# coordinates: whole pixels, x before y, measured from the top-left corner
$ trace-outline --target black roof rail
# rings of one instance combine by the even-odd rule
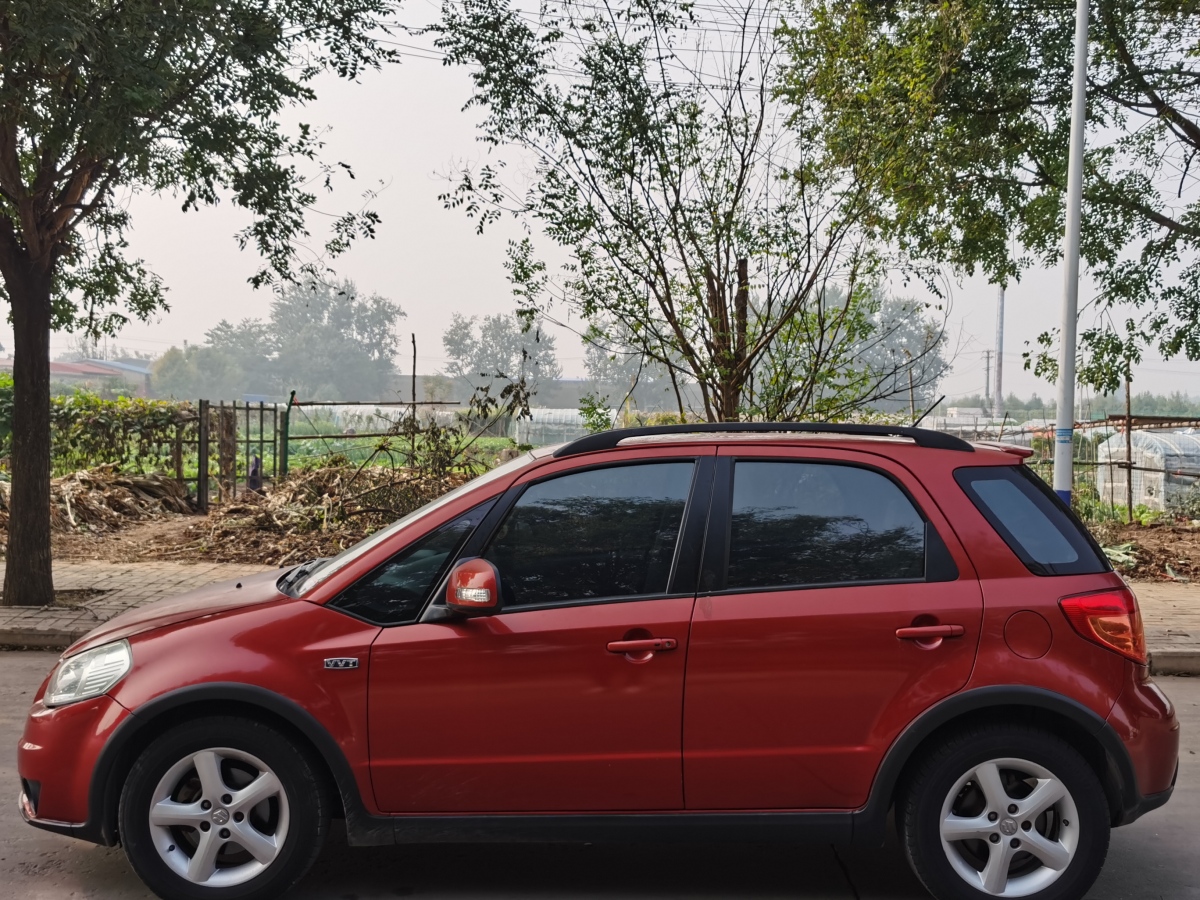
[[[621,441],[631,438],[684,434],[767,433],[810,433],[881,437],[901,437],[913,440],[919,447],[974,452],[972,445],[957,436],[922,428],[874,424],[840,424],[801,422],[775,423],[765,422],[735,423],[702,423],[678,425],[650,426],[610,430],[585,436],[562,446],[552,454],[556,458],[615,448]]]

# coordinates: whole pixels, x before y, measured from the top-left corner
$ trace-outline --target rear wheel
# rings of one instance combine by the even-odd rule
[[[978,900],[985,897],[1028,898],[1035,900],[1079,900],[1091,886],[1105,861],[1109,838],[1109,812],[1102,786],[1087,761],[1064,741],[1042,731],[999,726],[982,728],[959,735],[941,746],[919,767],[901,796],[897,816],[910,864],[930,892],[940,900]]]
[[[317,855],[328,826],[329,810],[321,779],[304,753],[283,735],[260,723],[240,718],[206,718],[175,728],[154,741],[136,761],[126,781],[120,803],[120,837],[134,869],[150,888],[164,898],[210,898],[214,900],[253,900],[279,895],[303,875]]]

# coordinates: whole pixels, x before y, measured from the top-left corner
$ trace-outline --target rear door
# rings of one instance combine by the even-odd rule
[[[915,715],[965,685],[974,661],[982,613],[981,591],[969,561],[935,504],[906,469],[874,454],[745,446],[721,448],[701,584],[691,631],[684,712],[685,801],[688,809],[850,809],[862,806],[886,748]]]

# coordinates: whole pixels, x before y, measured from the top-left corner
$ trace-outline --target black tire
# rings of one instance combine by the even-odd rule
[[[293,741],[265,724],[238,717],[208,717],[177,726],[154,740],[137,759],[129,773],[120,797],[119,830],[121,841],[132,867],[151,890],[166,900],[263,900],[279,896],[303,876],[318,856],[329,826],[330,804],[325,783],[313,762]],[[207,815],[215,818],[223,811],[230,828],[241,828],[258,819],[277,847],[274,858],[264,864],[234,842],[222,844],[216,870],[239,878],[233,867],[242,864],[245,880],[235,884],[213,885],[191,880],[175,869],[195,857],[202,837],[230,834],[207,821],[197,826],[155,828],[149,820],[151,808],[161,797],[163,783],[181,782],[171,802],[200,805],[205,802],[198,766],[181,776],[176,775],[192,756],[223,748],[241,755],[214,754],[223,783],[233,792],[251,782],[258,767],[245,759],[260,760],[281,785],[271,798],[243,812],[232,812],[234,804],[220,803]],[[171,843],[163,849],[169,832]]]
[[[998,724],[979,726],[954,735],[922,760],[902,787],[896,806],[896,818],[905,851],[913,871],[936,900],[973,900],[1001,896],[967,880],[966,866],[980,865],[979,883],[983,881],[986,860],[1007,842],[1021,848],[1024,824],[1019,813],[1000,812],[996,827],[998,839],[942,842],[943,814],[946,804],[956,816],[988,818],[993,805],[987,802],[982,786],[969,779],[987,771],[989,761],[1003,759],[1022,761],[1048,771],[1068,790],[1067,802],[1074,805],[1077,822],[1066,819],[1062,802],[1031,823],[1038,832],[1051,828],[1050,839],[1074,844],[1067,864],[1056,871],[1027,852],[1014,849],[1012,862],[996,867],[1011,873],[1006,878],[1028,877],[1029,900],[1080,900],[1093,884],[1103,866],[1110,838],[1110,814],[1105,793],[1092,767],[1073,747],[1051,734],[1029,727]],[[1019,767],[996,766],[1009,797],[1019,801],[1026,786],[1015,780],[1022,771]],[[1008,883],[1006,890],[1019,890],[1017,883]],[[1036,879],[1052,879],[1040,888]],[[957,854],[957,863],[951,862],[951,854]]]

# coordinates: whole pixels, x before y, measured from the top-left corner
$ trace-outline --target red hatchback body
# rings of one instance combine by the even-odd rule
[[[1072,515],[1022,462],[1027,450],[975,444],[917,429],[859,426],[747,425],[622,430],[531,453],[486,474],[335,558],[203,589],[114,619],[71,647],[36,695],[19,749],[22,813],[32,825],[107,845],[123,843],[138,874],[163,897],[267,897],[287,889],[312,862],[331,817],[344,817],[350,844],[491,840],[818,839],[880,844],[892,810],[914,869],[935,897],[1081,897],[1101,869],[1110,827],[1129,823],[1169,799],[1177,767],[1178,727],[1171,704],[1150,680],[1135,597]]]

